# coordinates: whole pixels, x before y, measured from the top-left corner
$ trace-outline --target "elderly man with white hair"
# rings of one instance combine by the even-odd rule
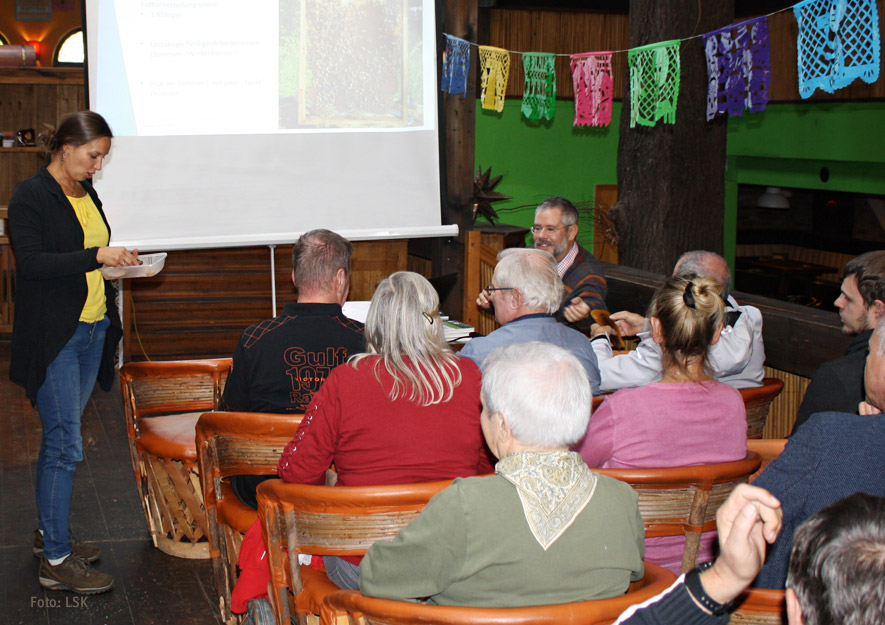
[[[594,395],[599,393],[600,375],[596,355],[589,340],[583,333],[557,322],[554,315],[560,306],[563,290],[563,283],[557,272],[554,258],[546,251],[528,248],[511,248],[500,251],[490,286],[485,287],[477,302],[492,303],[497,322],[503,326],[484,337],[473,338],[461,351],[460,355],[471,359],[483,368],[483,363],[490,352],[499,346],[532,341],[543,341],[557,345],[572,352],[582,364],[588,377]]]
[[[568,351],[550,344],[533,342],[504,346],[493,351],[486,360],[482,385],[482,430],[491,451],[499,458],[494,476],[460,478],[430,501],[424,511],[391,542],[375,542],[360,565],[360,590],[366,595],[397,599],[427,598],[430,604],[483,607],[518,607],[613,597],[625,592],[629,583],[643,576],[644,531],[636,493],[625,483],[593,473],[570,447],[584,435],[590,414],[591,396],[588,380],[579,361]]]

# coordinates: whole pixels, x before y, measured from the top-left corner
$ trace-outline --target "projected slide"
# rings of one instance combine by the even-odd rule
[[[301,129],[385,129],[425,127],[425,70],[432,74],[433,50],[425,50],[423,0],[310,0],[244,3],[240,0],[124,0],[99,3],[99,50],[117,50],[117,54],[99,54],[94,106],[108,117],[117,134],[135,136],[268,133]]]
[[[282,128],[337,127],[349,128],[423,126],[423,64],[422,3],[418,0],[310,0],[280,6],[280,120]]]
[[[115,135],[111,152],[94,181],[110,223],[112,242],[146,251],[290,243],[302,232],[323,226],[355,239],[456,235],[456,226],[441,225],[436,62],[437,33],[434,0],[85,0],[90,108],[106,117]]]

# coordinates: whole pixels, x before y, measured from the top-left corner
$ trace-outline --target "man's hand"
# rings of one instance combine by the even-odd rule
[[[490,295],[484,288],[479,294],[476,300],[477,306],[484,309],[490,309],[491,305]]]
[[[610,315],[610,320],[614,322],[620,331],[622,336],[634,336],[645,329],[645,317],[641,315],[627,311],[621,311]]]
[[[594,323],[591,327],[591,339],[601,335],[609,335],[614,331],[610,326]]]
[[[590,306],[584,300],[579,297],[574,297],[569,304],[563,311],[564,317],[569,323],[574,323],[585,319],[590,316],[591,310]]]
[[[727,603],[739,595],[754,579],[764,563],[766,548],[765,542],[773,543],[780,531],[782,520],[781,504],[772,494],[763,489],[745,484],[737,486],[717,513],[717,528],[719,533],[720,555],[712,567],[701,573],[701,582],[708,595],[718,603]]]
[[[882,411],[874,405],[866,401],[861,401],[858,406],[858,415],[872,415],[881,414]]]

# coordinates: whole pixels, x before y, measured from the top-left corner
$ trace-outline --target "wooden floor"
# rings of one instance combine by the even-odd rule
[[[75,472],[71,526],[78,538],[99,544],[103,553],[95,568],[115,576],[115,587],[107,594],[85,597],[62,591],[44,591],[38,584],[39,560],[31,554],[31,540],[37,517],[34,490],[35,471],[41,436],[40,418],[20,387],[8,382],[9,341],[0,341],[0,624],[71,624],[166,624],[199,625],[220,623],[209,561],[177,559],[153,548],[136,491],[127,444],[119,387],[108,393],[96,389],[85,412],[82,426],[84,459]]]

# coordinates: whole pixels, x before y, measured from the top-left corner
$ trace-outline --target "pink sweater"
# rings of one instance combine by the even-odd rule
[[[622,389],[607,397],[591,418],[587,433],[578,450],[589,467],[615,468],[671,467],[725,462],[743,459],[746,454],[746,414],[744,402],[736,389],[715,380],[701,383],[654,383],[635,388]],[[679,573],[684,542],[682,537],[647,538],[645,559]],[[702,537],[699,562],[711,560],[715,532],[708,532]]]

